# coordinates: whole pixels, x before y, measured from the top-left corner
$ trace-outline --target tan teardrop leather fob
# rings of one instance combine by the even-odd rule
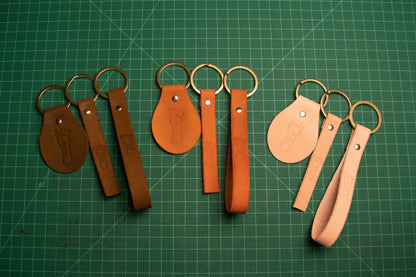
[[[46,88],[38,95],[37,104],[38,109],[43,115],[43,122],[39,140],[41,156],[47,165],[54,170],[61,173],[71,173],[79,169],[85,161],[88,154],[89,146],[87,136],[85,131],[81,125],[74,116],[69,109],[69,105],[65,104],[50,108],[49,108],[44,111],[40,108],[40,98],[44,92],[52,88],[64,90],[63,86],[54,85]]]
[[[189,81],[187,86],[182,84],[178,85],[165,85],[161,86],[159,77],[162,70],[168,66],[164,65],[158,72],[157,78],[159,84],[162,88],[161,96],[152,118],[152,131],[154,138],[159,146],[166,151],[173,154],[182,154],[187,152],[195,146],[201,135],[201,122],[200,117],[189,96],[186,89],[189,84]],[[185,65],[178,63],[169,63],[173,65],[179,65],[187,69],[188,75],[189,77],[189,70]]]

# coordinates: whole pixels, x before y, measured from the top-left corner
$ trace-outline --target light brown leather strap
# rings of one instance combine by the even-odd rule
[[[123,92],[123,88],[117,88],[108,91],[108,97],[110,102],[111,110],[116,131],[121,153],[133,204],[135,211],[146,209],[152,207],[151,199],[145,174],[137,143],[129,114],[126,100]]]
[[[43,114],[43,122],[39,142],[40,150],[43,160],[47,163],[49,167],[58,172],[63,173],[71,173],[79,169],[84,163],[88,154],[88,141],[87,136],[83,128],[68,108],[68,104],[65,104],[46,109]]]
[[[333,245],[339,236],[345,224],[351,205],[356,179],[361,158],[365,147],[370,136],[371,130],[361,125],[357,124],[351,135],[345,154],[337,169],[317,210],[313,224],[311,233],[312,239],[324,246],[329,247]]]
[[[243,214],[247,212],[249,203],[250,185],[249,151],[248,146],[247,110],[247,91],[239,89],[231,89],[231,124],[229,136],[227,159],[225,182],[225,202],[227,213],[239,213]]]
[[[324,163],[342,120],[342,119],[330,113],[328,113],[327,117],[322,124],[321,131],[315,148],[310,160],[305,174],[298,192],[297,196],[293,205],[293,207],[302,211],[306,211],[309,202],[318,179]]]
[[[270,152],[279,160],[286,163],[295,163],[301,161],[311,154],[316,144],[318,136],[319,126],[320,105],[317,103],[302,96],[299,96],[294,102],[276,116],[271,123],[267,135],[267,141]]]
[[[199,115],[188,95],[185,85],[163,85],[159,102],[154,112],[152,119],[152,132],[155,140],[161,148],[170,153],[175,154],[182,154],[187,152],[195,146],[201,135],[201,123]]]
[[[215,193],[219,192],[218,164],[217,149],[216,124],[215,97],[215,90],[201,90],[200,101],[201,118],[202,132],[202,152],[203,174],[203,181],[204,193]]]
[[[95,165],[103,190],[106,197],[109,197],[120,194],[120,189],[112,163],[110,157],[107,146],[101,126],[99,119],[97,110],[94,102],[94,98],[92,97],[77,101],[81,116],[88,138],[91,151]]]

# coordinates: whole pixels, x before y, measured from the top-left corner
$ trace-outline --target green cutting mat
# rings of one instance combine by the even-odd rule
[[[9,1],[0,3],[0,236],[0,276],[58,275],[105,276],[171,276],[276,276],[280,275],[333,276],[416,276],[416,123],[415,102],[416,80],[416,2],[376,0],[346,1],[103,1]],[[201,63],[213,63],[225,71],[232,66],[241,64],[251,67],[260,79],[259,89],[248,101],[248,118],[251,185],[250,206],[247,214],[230,216],[225,213],[223,188],[229,119],[229,95],[223,91],[217,97],[217,112],[221,193],[209,195],[202,194],[201,149],[200,141],[188,154],[174,156],[162,151],[153,140],[150,127],[152,113],[158,102],[160,91],[155,82],[155,75],[160,65],[170,61],[180,61],[192,68]],[[315,212],[348,141],[351,128],[347,123],[343,124],[331,149],[307,212],[303,213],[291,208],[308,160],[292,165],[280,163],[269,153],[266,143],[266,132],[273,117],[294,100],[294,87],[303,78],[318,78],[330,88],[347,91],[353,101],[368,100],[376,104],[383,113],[383,125],[379,132],[371,136],[360,166],[351,210],[343,232],[332,248],[326,249],[311,241],[310,232]],[[149,184],[154,208],[141,213],[132,213],[120,156],[106,99],[98,99],[97,106],[105,135],[123,194],[111,199],[104,199],[90,155],[82,168],[71,175],[58,174],[47,167],[39,154],[38,141],[42,120],[34,105],[36,94],[49,84],[63,84],[76,73],[94,74],[105,66],[119,66],[128,73],[131,83],[126,96]],[[197,74],[197,86],[215,88],[218,83],[215,73],[205,69]],[[356,111],[357,121],[369,127],[375,127],[376,116],[369,108],[363,107]],[[231,86],[248,88],[253,84],[248,74],[235,72],[230,78]],[[184,72],[179,69],[170,69],[162,75],[163,83],[185,82]],[[80,80],[73,86],[76,99],[90,96],[90,83]],[[341,97],[331,97],[328,110],[340,115],[348,111]],[[63,103],[63,96],[56,91],[46,95],[42,102],[43,108]],[[313,84],[307,84],[300,92],[317,102],[320,92]],[[110,73],[102,77],[103,87],[115,87],[120,78]],[[190,96],[197,107],[198,96],[189,88]],[[75,106],[70,110],[78,116]]]

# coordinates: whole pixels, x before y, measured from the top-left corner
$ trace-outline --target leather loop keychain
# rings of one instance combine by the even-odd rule
[[[219,193],[219,188],[218,165],[217,146],[216,123],[215,96],[223,89],[223,73],[217,66],[210,64],[200,64],[192,70],[190,77],[191,84],[193,88],[200,96],[201,123],[202,129],[202,153],[203,175],[203,187],[204,193]],[[209,67],[215,69],[221,77],[221,85],[216,91],[212,90],[199,90],[194,83],[194,75],[197,70],[203,67]]]
[[[230,115],[231,115],[227,159],[225,181],[225,204],[227,213],[239,213],[244,214],[248,211],[250,188],[250,175],[249,158],[248,139],[247,116],[247,98],[254,94],[258,86],[258,80],[256,75],[250,68],[243,66],[234,66],[228,70],[224,76],[224,86],[231,96]],[[253,89],[250,93],[242,89],[229,89],[227,82],[228,75],[235,69],[242,69],[251,73],[255,81],[255,85]]]
[[[272,121],[268,130],[267,141],[269,149],[276,159],[286,163],[295,163],[304,159],[310,155],[315,147],[317,141],[319,128],[319,115],[320,105],[317,103],[299,95],[299,89],[301,85],[307,82],[314,82],[321,86],[324,91],[325,100],[324,105],[325,107],[328,101],[327,94],[327,89],[323,83],[315,79],[304,79],[296,86],[296,100],[284,110],[277,115]]]
[[[354,129],[352,132],[345,154],[338,167],[317,210],[313,224],[311,233],[312,239],[326,247],[331,247],[335,242],[341,233],[346,221],[350,209],[358,171],[361,158],[368,140],[371,134],[376,132],[380,128],[382,120],[381,114],[378,108],[373,104],[367,101],[361,101],[354,104],[351,108],[349,115],[350,121]],[[375,129],[371,130],[361,125],[355,123],[353,119],[353,112],[356,107],[363,104],[371,106],[377,113],[379,121]]]
[[[120,194],[120,189],[109,153],[99,119],[97,110],[95,104],[95,102],[99,95],[97,92],[94,97],[91,97],[75,102],[71,96],[69,89],[70,86],[73,81],[78,78],[86,78],[93,81],[94,77],[87,74],[79,74],[72,77],[65,85],[65,95],[67,100],[72,104],[78,107],[82,119],[88,138],[91,151],[95,165],[101,184],[105,197],[111,197]]]
[[[199,115],[187,93],[187,88],[190,83],[188,79],[187,85],[161,85],[160,76],[163,70],[169,66],[174,65],[180,66],[186,70],[189,79],[190,73],[189,69],[184,64],[177,62],[171,62],[164,65],[158,70],[156,79],[159,86],[162,90],[158,104],[153,114],[152,121],[152,130],[153,136],[158,145],[167,152],[174,154],[182,154],[191,150],[197,143],[201,135],[201,124]]]
[[[40,101],[43,94],[50,89],[58,89],[64,91],[64,87],[57,85],[52,85],[43,89],[38,95],[36,101],[36,106],[38,110],[43,116],[43,122],[39,142],[41,156],[47,165],[54,170],[60,173],[72,173],[79,169],[84,163],[88,154],[88,141],[86,133],[81,125],[74,116],[69,109],[70,103],[57,106],[43,110],[40,105]]]
[[[348,115],[342,119],[332,114],[325,111],[323,104],[326,93],[321,98],[320,104],[322,113],[324,114],[325,118],[322,124],[321,131],[315,148],[313,152],[300,187],[296,198],[293,207],[302,211],[306,211],[309,202],[318,179],[327,155],[341,123],[348,120]],[[342,95],[347,101],[350,109],[351,107],[351,101],[348,95],[344,91],[334,89],[328,91],[328,96],[332,93],[336,93]]]
[[[118,67],[108,67],[99,71],[94,78],[94,85],[95,89],[99,95],[109,100],[113,119],[125,171],[132,199],[133,206],[135,211],[151,208],[152,206],[151,199],[145,174],[135,135],[133,129],[126,101],[124,94],[128,87],[128,78],[126,73]],[[102,93],[98,81],[99,75],[109,70],[117,71],[122,74],[125,80],[125,86],[120,88],[109,90],[107,94]]]

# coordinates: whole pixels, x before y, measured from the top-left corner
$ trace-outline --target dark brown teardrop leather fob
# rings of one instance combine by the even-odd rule
[[[162,90],[159,102],[154,112],[152,119],[152,132],[155,140],[160,147],[166,151],[173,154],[182,154],[191,150],[197,143],[201,135],[201,121],[198,113],[190,98],[186,89],[189,85],[189,80],[186,85],[161,85],[160,80],[160,74],[167,66],[176,65],[183,67],[186,71],[189,79],[190,73],[189,69],[184,64],[176,62],[171,62],[161,67],[157,74],[157,81]]]
[[[40,150],[43,159],[48,166],[54,170],[61,173],[71,173],[79,169],[85,161],[88,154],[89,146],[87,136],[84,129],[74,116],[69,109],[69,104],[65,104],[50,108],[43,111],[40,106],[40,99],[44,92],[51,89],[59,89],[63,91],[64,87],[56,85],[52,85],[47,87],[40,92],[37,98],[36,105],[40,113],[43,114],[43,122],[39,140]]]

